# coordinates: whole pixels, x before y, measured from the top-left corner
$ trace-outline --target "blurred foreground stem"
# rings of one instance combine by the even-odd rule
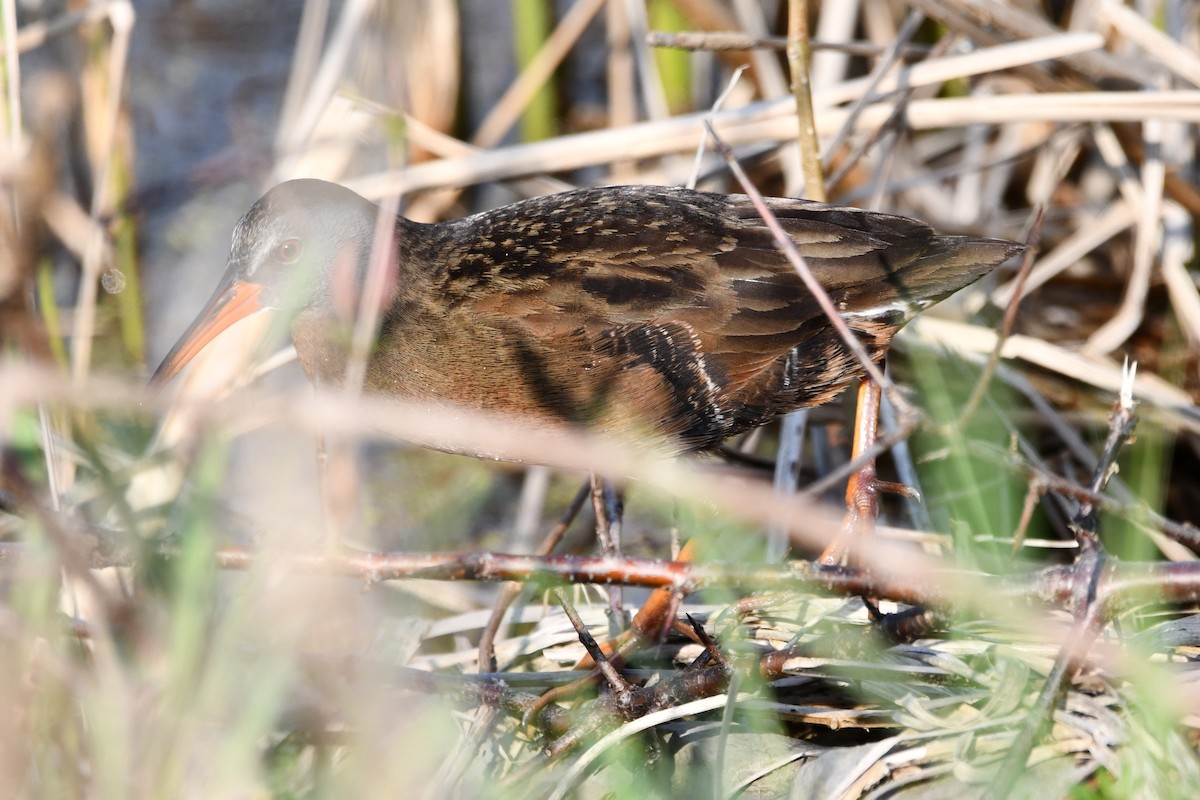
[[[796,104],[799,126],[798,137],[805,183],[805,194],[808,198],[822,202],[827,200],[824,177],[815,127],[815,117],[812,103],[810,74],[811,50],[807,0],[789,0],[787,55],[791,79],[791,87]]]

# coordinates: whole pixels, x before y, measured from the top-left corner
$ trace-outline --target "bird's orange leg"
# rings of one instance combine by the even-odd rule
[[[838,534],[820,556],[820,563],[828,565],[839,565],[843,563],[855,542],[873,533],[875,521],[878,514],[878,498],[880,484],[876,476],[875,459],[871,458],[850,476],[846,493],[847,513]],[[882,391],[876,383],[865,378],[859,385],[851,459],[856,460],[872,447],[877,437]]]
[[[882,491],[920,499],[919,494],[910,486],[889,481],[879,481],[876,474],[875,459],[871,457],[849,477],[846,494],[847,513],[838,534],[820,556],[819,562],[826,565],[839,565],[845,562],[855,543],[873,533],[878,512],[878,498]],[[874,446],[877,438],[882,392],[878,384],[868,378],[859,383],[851,461],[859,459]]]

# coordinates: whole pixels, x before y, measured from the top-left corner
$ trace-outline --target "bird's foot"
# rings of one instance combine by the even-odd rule
[[[870,461],[862,466],[851,478],[847,490],[847,511],[837,535],[824,550],[819,559],[819,563],[829,566],[838,566],[846,564],[851,553],[862,540],[873,535],[878,511],[878,499],[881,483],[876,477],[874,461]]]
[[[847,512],[838,533],[819,557],[819,563],[829,566],[844,565],[849,561],[857,545],[874,534],[876,520],[878,516],[878,501],[881,494],[888,493],[919,500],[921,494],[912,487],[901,483],[879,480],[876,476],[875,465],[871,460],[852,475],[846,492]]]

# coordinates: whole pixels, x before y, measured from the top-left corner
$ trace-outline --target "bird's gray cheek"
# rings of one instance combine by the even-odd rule
[[[357,315],[362,291],[362,279],[359,273],[360,254],[357,247],[351,245],[340,248],[333,258],[328,275],[328,285],[329,299],[334,313],[341,322],[350,323]]]
[[[365,292],[371,296],[366,299],[373,304],[376,312],[382,312],[390,305],[395,295],[398,275],[398,265],[394,254],[384,263],[378,264],[369,263],[365,253],[354,246],[345,246],[335,257],[328,276],[328,293],[335,314],[342,322],[356,319],[362,308]],[[371,271],[382,268],[382,274],[372,276]]]

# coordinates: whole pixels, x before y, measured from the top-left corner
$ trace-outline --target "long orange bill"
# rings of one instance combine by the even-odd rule
[[[222,332],[237,322],[267,308],[261,301],[262,285],[240,280],[230,273],[224,277],[206,306],[164,359],[151,378],[151,385],[160,385],[174,376],[193,358]]]

